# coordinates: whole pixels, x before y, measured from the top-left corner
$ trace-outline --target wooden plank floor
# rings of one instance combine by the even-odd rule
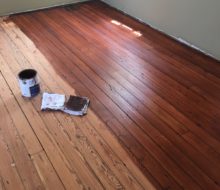
[[[11,189],[70,189],[160,189],[215,190],[220,189],[220,63],[213,59],[180,44],[147,26],[142,24],[99,1],[94,1],[76,5],[57,8],[12,16],[6,20],[0,22],[0,135],[0,190]],[[18,72],[25,68],[35,68],[39,73],[42,91],[89,96],[91,100],[89,112],[84,118],[73,117],[57,112],[40,112],[41,95],[29,100],[21,97],[16,77]]]

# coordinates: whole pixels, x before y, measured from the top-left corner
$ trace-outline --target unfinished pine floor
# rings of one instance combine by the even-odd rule
[[[158,189],[215,190],[220,189],[220,63],[187,47],[180,44],[147,26],[142,24],[98,1],[93,1],[87,3],[12,16],[4,21],[0,21],[0,190],[41,189],[61,190],[97,189]],[[85,117],[72,117],[59,112],[40,112],[41,96],[30,99],[26,99],[21,97],[16,77],[18,72],[25,68],[34,68],[38,71],[41,84],[42,91],[89,96],[91,103],[89,111]]]

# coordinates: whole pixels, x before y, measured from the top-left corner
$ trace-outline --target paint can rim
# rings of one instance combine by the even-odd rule
[[[37,74],[37,71],[33,69],[27,69],[20,71],[18,75],[19,79],[23,80],[27,80],[35,78]]]

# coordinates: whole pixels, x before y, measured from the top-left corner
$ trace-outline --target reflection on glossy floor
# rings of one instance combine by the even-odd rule
[[[12,16],[0,24],[0,103],[1,107],[0,112],[1,121],[0,126],[0,189],[133,189],[185,189],[190,190],[201,189],[208,190],[220,189],[220,63],[178,43],[98,1],[87,3]],[[82,118],[68,116],[62,113],[46,112],[40,112],[41,96],[28,100],[21,97],[16,77],[17,73],[24,68],[35,68],[39,73],[42,91],[89,96],[91,103],[88,115]]]

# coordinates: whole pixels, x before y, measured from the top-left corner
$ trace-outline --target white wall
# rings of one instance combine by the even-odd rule
[[[173,36],[177,38],[181,38],[220,60],[220,0],[103,0],[107,3],[135,17],[140,19],[145,22],[164,32],[169,35]]]
[[[32,10],[48,7],[65,4],[79,2],[84,1],[82,0],[0,0],[0,16],[7,15],[11,13],[17,13]]]

